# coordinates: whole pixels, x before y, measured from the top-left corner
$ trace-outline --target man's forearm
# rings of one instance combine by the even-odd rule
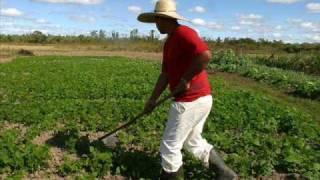
[[[153,91],[151,96],[150,99],[157,100],[158,98],[166,88],[168,84],[168,78],[166,73],[162,72],[159,76],[159,77]]]

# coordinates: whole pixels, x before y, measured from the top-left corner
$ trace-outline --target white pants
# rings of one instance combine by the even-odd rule
[[[201,135],[205,121],[209,114],[212,106],[212,95],[201,97],[196,100],[192,102],[173,102],[170,109],[169,114],[168,120],[166,126],[162,139],[160,146],[160,153],[162,161],[161,164],[163,169],[168,172],[176,172],[182,165],[182,158],[181,149],[184,148],[191,153],[197,158],[206,164],[208,163],[209,159],[209,153],[213,146],[208,143]]]

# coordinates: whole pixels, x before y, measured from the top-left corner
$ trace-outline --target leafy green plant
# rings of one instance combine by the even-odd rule
[[[0,135],[0,172],[3,173],[15,173],[13,172],[24,170],[29,172],[33,172],[47,167],[47,162],[50,158],[47,146],[41,146],[33,145],[28,139],[23,144],[18,137],[18,132],[14,130],[8,130]]]
[[[39,57],[19,58],[14,62],[0,65],[0,124],[4,121],[24,124],[28,129],[24,137],[20,138],[18,132],[12,133],[1,131],[0,140],[0,173],[25,171],[28,173],[38,169],[46,168],[46,163],[50,156],[47,147],[33,145],[31,141],[34,137],[48,130],[55,130],[54,141],[70,152],[77,152],[81,159],[74,160],[66,159],[64,163],[59,169],[59,175],[83,178],[99,178],[109,174],[119,174],[134,178],[156,179],[159,175],[160,166],[159,157],[159,145],[166,120],[169,102],[158,109],[147,117],[126,129],[121,134],[122,149],[118,149],[113,152],[108,151],[95,145],[88,144],[88,138],[80,135],[82,131],[103,131],[108,132],[131,118],[142,110],[144,103],[152,89],[161,68],[159,63],[130,60],[117,57]],[[305,113],[295,109],[273,101],[266,97],[246,91],[234,90],[224,86],[222,82],[214,81],[212,84],[215,96],[213,109],[207,121],[203,134],[210,143],[214,145],[228,164],[240,175],[248,179],[255,176],[268,175],[275,171],[286,173],[297,173],[312,179],[319,179],[319,141],[319,127],[313,119]],[[311,85],[303,86],[308,82],[318,82],[312,79],[306,78],[295,73],[291,75],[277,69],[273,70],[267,67],[248,63],[245,58],[239,59],[234,54],[226,55],[218,56],[210,66],[228,69],[233,72],[239,72],[250,77],[282,87],[297,89],[304,86],[302,91],[315,92],[316,88]],[[197,179],[212,177],[212,173],[202,167],[198,161],[186,154],[186,177]],[[78,153],[80,147],[87,147],[85,153]],[[224,58],[223,63],[219,63],[219,58]]]
[[[90,147],[90,153],[85,156],[81,157],[81,159],[79,160],[71,160],[66,158],[64,164],[60,166],[59,171],[58,173],[62,176],[70,175],[71,174],[78,173],[82,171],[84,171],[94,176],[95,177],[100,177],[111,174],[110,173],[110,169],[112,166],[112,154],[109,152],[102,152],[98,150],[93,147]]]
[[[235,72],[239,73],[244,76],[252,78],[258,81],[265,82],[274,86],[286,89],[290,93],[299,96],[312,99],[320,99],[320,80],[312,76],[309,76],[302,73],[290,71],[285,70],[277,68],[273,68],[263,65],[257,65],[250,62],[250,60],[244,57],[237,57],[233,51],[229,50],[216,53],[209,65],[209,68],[216,68],[228,72]]]
[[[317,152],[319,148],[313,144],[320,141],[319,127],[309,116],[292,109],[280,106],[264,97],[254,96],[246,91],[219,91],[220,96],[216,97],[215,102],[215,110],[213,115],[209,117],[204,134],[208,140],[214,142],[217,149],[227,152],[226,159],[242,176],[271,175],[273,171],[302,174],[310,178],[315,178],[320,176],[318,169],[320,157]]]
[[[287,70],[293,70],[308,73],[306,74],[311,74],[320,75],[320,56],[312,55],[303,55],[297,54],[299,55],[291,56],[278,56],[272,55],[268,57],[258,57],[252,58],[252,61],[257,64],[264,65],[271,67],[275,67]]]

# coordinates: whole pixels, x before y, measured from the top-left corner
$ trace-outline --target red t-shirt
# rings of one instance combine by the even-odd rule
[[[194,30],[186,26],[181,25],[169,36],[165,43],[164,48],[163,56],[162,71],[168,74],[169,83],[169,87],[172,92],[180,81],[185,72],[187,71],[190,66],[192,61],[195,56],[203,52],[208,50],[208,46],[206,44],[198,35]],[[190,89],[182,95],[175,97],[175,101],[184,102],[190,102],[196,100],[197,98],[211,94],[211,90],[210,85],[208,78],[207,72],[204,70],[198,74],[191,80]]]

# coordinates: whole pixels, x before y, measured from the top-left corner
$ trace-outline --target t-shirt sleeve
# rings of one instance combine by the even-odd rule
[[[181,40],[181,46],[184,50],[184,52],[189,53],[191,54],[189,55],[193,57],[205,51],[209,50],[208,46],[207,45],[199,36],[196,32],[190,29],[182,31],[179,33]]]

